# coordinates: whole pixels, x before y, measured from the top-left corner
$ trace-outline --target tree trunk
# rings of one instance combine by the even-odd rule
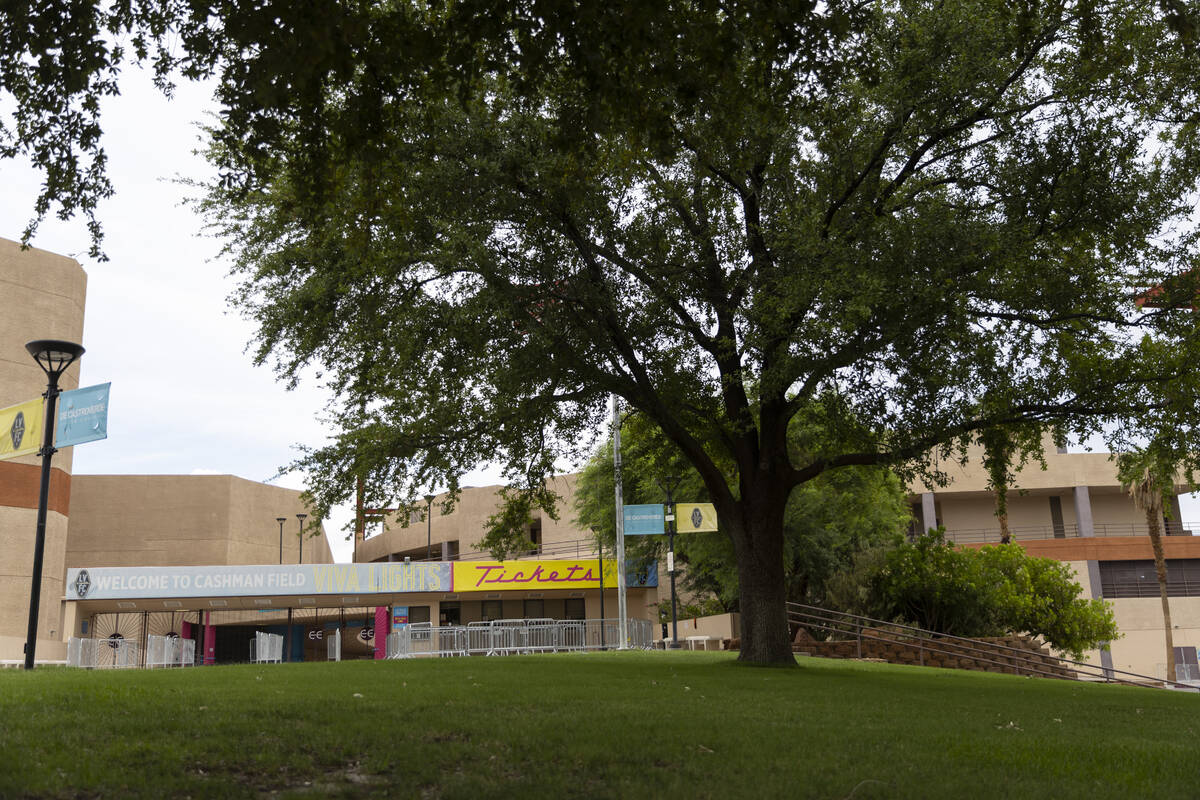
[[[1007,544],[1011,543],[1011,535],[1009,530],[1007,513],[1002,513],[998,515],[998,519],[1000,527],[1000,544]]]
[[[1166,678],[1171,681],[1176,681],[1176,674],[1173,647],[1173,636],[1167,589],[1167,572],[1161,534],[1159,529],[1158,520],[1161,515],[1155,506],[1146,510],[1148,527],[1152,545],[1163,613],[1166,651]]]
[[[783,514],[786,498],[774,498],[764,493],[742,499],[742,516],[732,532],[737,553],[740,609],[740,661],[766,665],[795,665],[786,606],[787,599],[783,554]]]

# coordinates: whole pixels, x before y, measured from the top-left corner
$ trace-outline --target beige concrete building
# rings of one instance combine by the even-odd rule
[[[46,389],[46,375],[24,348],[33,339],[57,339],[80,342],[82,338],[87,277],[75,260],[38,249],[22,250],[17,242],[0,239],[0,392],[0,409],[39,397]],[[27,632],[40,475],[40,459],[33,455],[0,462],[0,659],[21,659]],[[39,658],[62,658],[61,604],[71,496],[71,454],[69,449],[54,456],[49,498],[36,651]],[[58,382],[63,390],[78,388],[79,364],[71,366]]]
[[[1085,594],[1112,602],[1122,637],[1111,644],[1110,651],[1090,653],[1089,660],[1104,666],[1156,677],[1165,677],[1165,636],[1159,594],[1145,514],[1136,509],[1117,479],[1115,461],[1108,453],[1066,453],[1049,446],[1044,467],[1033,462],[1017,472],[1007,498],[1009,529],[1013,539],[1032,556],[1053,558],[1070,564]],[[965,546],[977,547],[1000,542],[1000,528],[995,515],[995,498],[977,452],[965,465],[952,463],[941,465],[950,482],[944,487],[909,486],[916,528],[945,527],[947,538]],[[1192,665],[1187,674],[1200,679],[1196,653],[1200,645],[1200,540],[1187,520],[1182,520],[1177,496],[1163,521],[1174,646],[1177,663]]]
[[[356,538],[354,561],[361,563],[417,561],[485,561],[492,558],[479,544],[485,533],[487,519],[498,510],[500,486],[464,488],[453,508],[447,511],[444,493],[406,514],[391,510],[367,514],[364,529]],[[412,622],[432,620],[450,624],[463,624],[490,619],[549,617],[557,619],[616,617],[617,591],[614,580],[604,590],[604,611],[601,615],[600,591],[499,591],[448,598],[424,598],[429,607],[417,606]],[[542,559],[571,560],[593,560],[599,557],[594,536],[574,522],[574,493],[578,474],[553,476],[549,486],[560,498],[558,520],[535,510],[528,535],[535,548],[514,557],[526,561]],[[667,582],[655,576],[654,586],[632,588],[627,596],[628,616],[643,619],[656,619],[660,590]]]
[[[101,567],[296,563],[302,556],[306,563],[332,561],[323,529],[318,526],[300,545],[298,513],[306,513],[299,492],[229,476],[71,476],[72,447],[54,454],[50,486],[36,652],[38,661],[63,660],[66,640],[79,632],[81,619],[66,599],[65,572],[75,566]],[[75,260],[33,248],[23,251],[16,242],[0,239],[0,298],[5,312],[0,315],[0,409],[39,397],[46,389],[46,375],[24,348],[33,339],[59,339],[82,343],[87,277]],[[0,461],[0,662],[22,661],[27,634],[41,461],[34,455]],[[58,382],[62,391],[78,388],[79,364],[74,364]],[[277,517],[285,519],[281,536]]]
[[[306,530],[302,539],[298,514],[308,514],[297,491],[226,475],[78,475],[73,480],[73,504],[65,567],[207,566],[211,565],[332,563],[332,555],[323,531]]]

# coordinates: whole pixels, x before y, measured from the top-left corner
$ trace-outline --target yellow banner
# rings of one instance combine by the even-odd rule
[[[694,503],[676,503],[676,532],[681,533],[718,531],[717,517],[714,505],[710,503],[698,504]]]
[[[26,455],[36,454],[41,446],[43,423],[43,400],[39,398],[0,410],[0,461]]]
[[[576,559],[578,560],[498,561],[459,561],[453,563],[453,592],[492,592],[510,590],[576,590],[597,589],[601,586],[598,559]],[[616,560],[604,559],[603,564],[604,587],[615,587],[617,582]]]

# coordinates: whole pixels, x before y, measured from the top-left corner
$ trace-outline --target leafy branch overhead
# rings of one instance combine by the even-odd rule
[[[361,477],[370,505],[432,485],[449,486],[480,463],[499,464],[517,487],[537,486],[555,466],[585,461],[613,393],[661,430],[705,486],[736,557],[744,659],[789,663],[783,528],[796,488],[846,467],[889,466],[906,478],[940,479],[937,465],[993,429],[1105,437],[1117,451],[1170,421],[1196,466],[1200,336],[1191,312],[1200,279],[1193,211],[1200,173],[1194,3],[1149,0],[1036,4],[991,0],[901,3],[559,3],[546,0],[468,0],[451,4],[360,3],[167,5],[144,0],[56,15],[23,3],[0,19],[0,86],[17,99],[16,121],[0,132],[5,154],[36,152],[48,176],[46,200],[76,211],[108,189],[100,172],[69,168],[98,149],[97,105],[125,56],[106,42],[133,42],[131,52],[169,75],[214,75],[222,108],[207,152],[220,177],[198,198],[242,285],[234,301],[258,326],[256,357],[290,382],[314,367],[335,389],[333,440],[301,458],[319,512],[352,495]],[[810,439],[791,437],[799,416]]]

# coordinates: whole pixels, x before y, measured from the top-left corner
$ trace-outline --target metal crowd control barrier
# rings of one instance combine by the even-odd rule
[[[135,668],[140,666],[140,650],[136,642],[120,639],[86,639],[73,637],[68,640],[67,665],[76,667],[92,669]]]
[[[334,661],[341,661],[341,649],[342,629],[337,629],[330,631],[326,631],[327,653],[327,660]]]
[[[250,641],[250,661],[257,663],[278,663],[282,662],[283,636],[279,634],[274,634],[256,631],[254,639]]]
[[[177,636],[163,636],[149,635],[147,638],[145,667],[149,668],[193,666],[195,657],[195,641],[191,639],[184,639]]]
[[[448,657],[474,655],[494,656],[539,653],[576,652],[604,649],[618,649],[618,620],[559,620],[544,619],[512,619],[470,623],[465,626],[433,627],[431,623],[414,623],[394,631],[388,635],[386,653],[389,659],[420,657]],[[630,619],[627,626],[631,636],[627,646],[636,649],[650,649],[652,645],[652,627],[649,621]]]

